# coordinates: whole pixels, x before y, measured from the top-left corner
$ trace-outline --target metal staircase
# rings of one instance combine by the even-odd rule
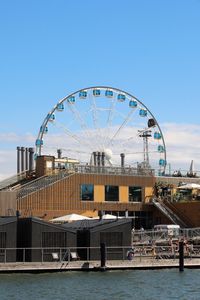
[[[74,173],[70,173],[66,170],[64,171],[60,171],[59,173],[41,177],[32,181],[29,183],[23,185],[19,191],[18,190],[17,197],[18,199],[21,198],[25,197],[30,194],[36,192],[36,191],[44,189],[49,186],[60,180],[70,176],[71,175],[75,174]]]
[[[165,203],[160,201],[157,199],[153,199],[153,205],[161,212],[174,224],[178,225],[182,228],[187,228],[188,226],[178,215],[173,212]]]
[[[24,180],[26,179],[26,171],[21,173],[20,173],[6,179],[0,182],[0,191],[2,190],[6,190],[10,189],[10,188],[18,183],[19,183]]]

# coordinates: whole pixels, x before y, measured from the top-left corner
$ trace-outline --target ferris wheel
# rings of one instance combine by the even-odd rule
[[[55,155],[56,149],[61,149],[64,156],[78,159],[81,162],[90,163],[94,163],[94,158],[91,154],[103,152],[105,156],[105,164],[111,166],[120,166],[120,155],[125,155],[125,164],[128,166],[136,166],[155,169],[160,173],[164,173],[166,165],[166,149],[163,135],[160,126],[151,112],[144,104],[131,94],[116,88],[103,86],[96,86],[79,90],[61,99],[49,112],[45,118],[40,128],[36,142],[36,155]]]

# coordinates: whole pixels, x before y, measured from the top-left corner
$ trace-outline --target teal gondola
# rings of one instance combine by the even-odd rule
[[[137,101],[133,100],[130,100],[129,103],[129,107],[134,108],[138,107],[137,106]]]
[[[126,98],[127,97],[123,94],[118,94],[117,99],[119,102],[124,102]]]
[[[94,89],[93,91],[93,95],[96,96],[100,96],[101,94],[101,90],[99,89]]]
[[[140,109],[139,111],[139,115],[142,117],[146,117],[147,115],[147,110],[143,109]]]
[[[79,98],[84,99],[87,97],[87,91],[80,91],[79,94]]]

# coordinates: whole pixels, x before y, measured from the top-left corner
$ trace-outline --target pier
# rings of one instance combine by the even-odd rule
[[[134,257],[132,261],[124,260],[107,260],[103,269],[102,269],[101,265],[101,261],[80,261],[44,262],[29,262],[21,263],[23,262],[5,263],[0,263],[0,273],[32,273],[55,272],[80,271],[94,271],[125,270],[143,270],[152,269],[150,270],[173,268],[179,268],[179,259],[158,259],[151,257],[145,257],[141,259],[140,257]],[[200,268],[200,257],[196,258],[184,258],[184,265],[185,269],[190,268]]]

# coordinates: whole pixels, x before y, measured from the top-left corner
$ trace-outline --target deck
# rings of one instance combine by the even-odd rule
[[[116,260],[118,261],[111,260],[106,262],[106,268],[101,268],[100,262],[96,261],[81,261],[59,262],[35,262],[18,263],[20,262],[12,263],[0,263],[0,273],[33,273],[52,272],[75,271],[90,271],[113,270],[125,270],[154,269],[175,268],[179,268],[179,259],[162,259],[148,258],[142,259],[135,257],[132,261],[124,260]],[[200,268],[200,258],[185,258],[184,263],[184,268]]]

